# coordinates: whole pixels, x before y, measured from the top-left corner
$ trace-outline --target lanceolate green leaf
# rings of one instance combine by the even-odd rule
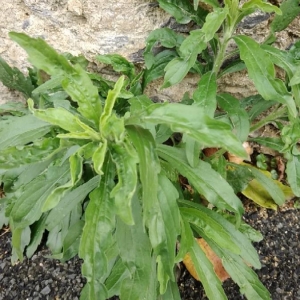
[[[216,77],[215,73],[210,71],[202,76],[198,84],[198,86],[193,95],[194,105],[200,107],[204,110],[205,114],[212,118],[214,117],[214,115],[216,108],[216,91],[217,93]]]
[[[178,213],[177,206],[175,201],[178,197],[177,193],[166,177],[159,176],[160,168],[153,138],[149,131],[138,127],[128,126],[127,129],[131,140],[137,151],[139,158],[139,163],[140,177],[142,185],[142,197],[144,217],[144,223],[149,229],[149,236],[154,252],[158,257],[159,263],[159,271],[158,277],[161,284],[160,292],[164,293],[168,279],[174,277],[170,270],[171,266],[175,260],[174,238],[179,234],[178,225],[175,217]],[[172,230],[168,227],[171,221],[174,227]],[[174,220],[170,213],[171,211],[174,215]],[[164,262],[165,266],[161,266]],[[169,253],[165,252],[172,251]]]
[[[250,126],[249,117],[245,109],[241,108],[239,100],[235,98],[228,94],[223,93],[225,94],[218,94],[217,99],[219,107],[225,111],[226,111],[231,122],[233,129],[233,131],[236,135],[240,141],[244,142],[247,138],[250,130]]]
[[[14,117],[12,122],[6,123],[0,121],[0,150],[10,147],[28,144],[29,143],[43,136],[49,132],[52,126],[43,121],[39,120],[33,115],[26,115],[19,117]]]
[[[270,13],[274,12],[279,15],[282,15],[282,11],[277,6],[270,4],[272,3],[265,2],[261,0],[250,0],[243,4],[242,8],[241,8],[243,16],[244,15],[245,15],[244,11],[246,11],[250,9],[259,9],[262,11]]]
[[[281,205],[285,202],[285,196],[282,190],[271,178],[269,178],[264,174],[260,171],[254,167],[248,166],[251,172],[258,181],[266,190],[270,195],[272,197],[276,204]]]
[[[174,273],[174,269],[176,249],[176,244],[177,238],[180,233],[180,215],[178,207],[177,200],[179,196],[176,189],[166,176],[160,174],[158,178],[159,182],[158,198],[161,217],[161,224],[158,223],[157,226],[158,227],[157,232],[162,236],[163,242],[158,247],[158,249],[154,249],[158,256],[158,279],[160,282],[160,292],[161,294],[165,293],[169,279],[174,282],[175,280]]]
[[[214,8],[213,12],[209,13],[206,17],[205,22],[201,30],[205,35],[205,42],[209,42],[214,36],[217,31],[220,27],[226,18],[228,14],[228,7],[226,6],[222,8]]]
[[[132,145],[128,142],[124,142],[123,144],[114,144],[111,151],[113,160],[116,165],[118,177],[118,183],[114,188],[111,193],[111,197],[115,199],[115,204],[117,213],[124,223],[130,225],[134,224],[131,208],[131,200],[135,192],[137,184],[137,169],[138,157],[136,152]]]
[[[215,120],[205,115],[200,107],[191,106],[177,103],[171,103],[167,104],[154,104],[148,108],[148,114],[142,117],[142,120],[148,122],[168,125],[175,132],[183,132],[202,144],[202,146],[211,147],[221,147],[238,156],[246,158],[245,151],[241,144],[230,130],[230,126],[221,121]]]
[[[132,211],[134,219],[134,225],[126,225],[120,220],[117,221],[116,228],[116,239],[120,254],[121,259],[131,273],[130,277],[123,280],[120,293],[121,299],[125,299],[140,300],[142,291],[143,295],[142,297],[146,300],[156,299],[155,281],[153,277],[155,274],[155,266],[153,266],[152,250],[149,238],[143,228],[142,211],[136,194],[133,198]]]
[[[137,126],[127,126],[127,130],[131,141],[136,149],[139,159],[139,164],[140,178],[142,185],[142,196],[144,215],[144,224],[150,227],[150,224],[156,216],[155,215],[158,204],[157,194],[158,190],[158,174],[160,171],[160,167],[158,157],[156,153],[155,147],[155,143],[153,138],[149,131]],[[155,238],[155,234],[151,229],[150,234],[150,240],[152,235],[154,239],[160,238],[159,235]]]
[[[145,70],[143,77],[143,81],[142,85],[144,89],[151,81],[164,76],[164,70],[166,66],[171,60],[177,56],[175,51],[168,50],[164,50],[158,54],[154,57],[153,56],[153,61],[152,66]]]
[[[155,45],[155,44],[159,42],[163,47],[170,48],[174,48],[179,45],[178,44],[179,39],[184,37],[182,37],[170,28],[158,28],[160,29],[153,30],[149,35],[146,40],[146,47],[144,51],[145,64],[146,64],[147,69],[151,69],[158,58],[160,54],[158,54],[155,58],[153,52],[152,54],[152,50]]]
[[[288,108],[291,115],[295,117],[297,113],[296,107],[291,95],[287,90],[283,82],[279,79],[275,78],[275,69],[273,64],[270,58],[266,52],[260,47],[258,43],[249,37],[240,35],[240,36],[233,37],[239,48],[241,57],[244,61],[247,67],[249,76],[253,81],[259,93],[263,96],[265,100],[274,100],[287,105]]]
[[[208,242],[206,233],[205,229],[202,230],[200,226],[197,225],[197,223],[202,221],[197,219],[198,211],[202,211],[202,214],[206,214],[208,218],[210,218],[216,222],[223,227],[223,230],[227,232],[230,236],[234,244],[233,248],[234,247],[238,247],[240,253],[239,255],[248,263],[255,268],[260,268],[261,266],[258,255],[255,249],[248,238],[243,234],[232,224],[223,217],[221,217],[218,213],[203,206],[190,201],[180,200],[179,202],[185,206],[194,209],[194,210],[189,211],[189,214],[185,213],[185,219],[192,223],[198,231],[200,229],[201,236]],[[225,248],[220,244],[218,239],[214,239],[216,243],[225,250]],[[232,251],[225,251],[232,254]]]
[[[22,33],[10,32],[10,38],[16,42],[22,47],[23,47],[29,56],[29,61],[39,69],[41,69],[53,76],[63,76],[62,86],[72,98],[72,100],[78,102],[79,107],[78,110],[84,116],[88,119],[94,122],[97,127],[102,110],[97,88],[92,83],[87,73],[78,65],[72,66],[64,56],[60,55],[43,40],[31,38]]]
[[[270,294],[266,288],[262,284],[259,280],[257,275],[250,267],[246,265],[242,258],[235,254],[231,252],[225,250],[220,247],[212,240],[205,236],[203,237],[212,249],[222,260],[223,265],[226,270],[232,279],[239,285],[241,294],[245,294],[248,299],[262,299],[271,300]]]
[[[11,262],[13,263],[17,262],[18,258],[21,262],[23,259],[23,254],[25,247],[29,244],[30,240],[30,234],[31,232],[29,226],[25,226],[24,228],[17,227],[19,228],[14,228],[13,223],[14,222],[10,222],[12,233],[12,244],[13,248],[12,251]]]
[[[0,81],[6,86],[11,89],[17,90],[21,92],[24,96],[26,98],[32,97],[31,96],[31,94],[34,88],[31,81],[30,77],[25,77],[23,73],[18,69],[16,68],[11,68],[0,56]]]
[[[290,185],[294,194],[298,197],[300,197],[300,157],[299,155],[297,156],[292,155],[288,160],[286,168],[286,171],[288,182]]]
[[[209,164],[203,161],[199,160],[199,164],[194,168],[190,167],[188,164],[183,151],[175,148],[163,145],[159,145],[157,149],[159,156],[166,160],[178,170],[182,175],[188,179],[191,184],[195,187],[197,191],[205,197],[209,202],[222,209],[226,209],[230,211],[235,212],[240,216],[243,212],[243,207],[241,202],[234,192],[230,185],[215,171],[211,167]]]
[[[107,54],[105,55],[100,55],[96,56],[96,59],[103,63],[112,65],[114,71],[123,73],[129,77],[129,79],[133,79],[135,75],[135,69],[134,64],[130,62],[122,56],[117,54]]]
[[[194,225],[205,232],[208,237],[216,241],[217,244],[221,247],[235,253],[240,254],[240,250],[238,244],[237,246],[232,236],[228,230],[222,226],[223,225],[209,215],[207,215],[205,211],[202,211],[198,209],[183,207],[179,209],[184,220]]]
[[[192,262],[193,260],[193,265],[198,276],[200,278],[206,293],[207,297],[212,300],[226,300],[227,298],[224,291],[222,287],[222,283],[221,282],[215,273],[212,264],[196,241],[195,238],[193,245],[189,252],[191,256]]]
[[[196,62],[197,55],[203,51],[207,46],[206,42],[204,42],[205,34],[200,30],[194,30],[183,42],[180,47],[179,51],[180,53],[180,57],[174,59],[166,66],[165,70],[166,72],[164,82],[162,89],[176,84],[180,82],[186,75]]]
[[[261,47],[268,53],[273,63],[283,69],[287,74],[290,80],[290,83],[291,87],[294,97],[295,102],[296,102],[299,108],[300,105],[300,84],[291,85],[291,80],[299,67],[299,63],[289,52],[277,49],[273,47],[266,45],[262,45]]]
[[[108,260],[106,255],[106,251],[109,251],[113,241],[112,234],[115,227],[115,215],[114,204],[110,196],[111,191],[114,185],[113,179],[114,181],[115,174],[114,169],[109,157],[108,157],[104,164],[103,172],[104,174],[101,178],[100,186],[93,191],[90,195],[90,201],[86,210],[85,217],[85,223],[79,249],[79,257],[83,259],[84,263],[82,267],[82,273],[87,279],[87,287],[89,298],[91,300],[105,300],[107,297],[107,290],[104,284],[107,276],[108,264]]]
[[[299,1],[297,0],[286,0],[281,3],[280,10],[281,8],[282,14],[280,15],[276,15],[273,20],[270,27],[273,32],[278,32],[284,29],[298,16],[300,12]]]
[[[103,112],[100,119],[100,125],[99,130],[100,132],[110,116],[111,116],[114,105],[119,95],[124,83],[124,76],[121,76],[116,83],[113,90],[109,90],[107,98],[105,102],[105,106],[104,107]]]

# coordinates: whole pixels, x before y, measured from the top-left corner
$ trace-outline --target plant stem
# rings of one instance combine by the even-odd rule
[[[274,111],[267,116],[256,123],[250,127],[250,132],[253,132],[257,130],[266,124],[272,121],[274,121],[279,118],[283,116],[287,113],[287,109],[286,106],[282,106],[282,107]]]
[[[230,27],[228,28],[225,24],[225,29],[224,36],[223,40],[219,42],[220,47],[214,63],[213,70],[212,70],[216,75],[219,72],[223,62],[224,62],[226,54],[226,50],[228,45],[228,43],[231,38],[233,34],[234,27],[230,28]]]

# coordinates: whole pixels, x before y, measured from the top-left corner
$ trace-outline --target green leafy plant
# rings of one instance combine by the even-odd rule
[[[242,222],[243,206],[236,193],[246,188],[250,180],[256,178],[278,205],[285,201],[284,193],[274,182],[254,167],[227,163],[223,155],[227,152],[246,159],[246,154],[242,144],[251,132],[271,121],[280,123],[282,134],[278,141],[259,138],[256,142],[279,148],[288,161],[287,176],[294,193],[299,197],[299,155],[297,145],[299,139],[298,54],[297,45],[289,51],[281,51],[269,45],[260,45],[248,37],[235,35],[237,24],[257,8],[267,12],[281,13],[279,8],[263,1],[251,0],[240,6],[237,0],[225,1],[224,8],[216,1],[205,1],[212,12],[198,6],[199,1],[159,0],[160,6],[171,14],[181,23],[195,22],[202,27],[193,31],[186,37],[165,28],[156,30],[149,35],[145,52],[146,69],[138,73],[133,64],[118,55],[104,55],[96,57],[99,61],[111,65],[114,71],[122,74],[115,83],[87,70],[85,58],[59,54],[41,39],[34,39],[20,33],[10,33],[10,37],[25,49],[33,66],[27,77],[18,70],[10,68],[4,61],[0,60],[0,79],[7,86],[18,90],[28,99],[26,104],[6,104],[0,107],[0,178],[5,197],[0,200],[0,225],[9,223],[12,232],[13,262],[23,259],[24,252],[29,258],[38,247],[45,233],[53,258],[67,260],[78,254],[83,260],[82,273],[88,281],[82,292],[81,299],[106,299],[117,294],[122,299],[140,300],[142,290],[144,299],[180,299],[175,277],[175,266],[189,253],[209,299],[226,299],[224,291],[211,263],[194,238],[201,236],[222,261],[225,269],[248,299],[270,299],[269,293],[259,280],[252,268],[260,268],[259,258],[251,242],[261,240],[261,235]],[[142,92],[152,80],[164,76],[163,88],[179,83],[189,72],[199,73],[202,77],[191,98],[187,97],[182,103],[154,103]],[[246,67],[250,77],[256,85],[259,95],[240,101],[228,94],[217,94],[217,79],[226,74]],[[223,69],[223,61],[237,52],[227,54],[227,45],[233,37],[242,58]],[[274,64],[285,70],[288,78],[286,83],[275,77]],[[204,148],[219,148],[213,156],[206,157],[201,153]],[[256,122],[256,117],[271,106],[273,110],[270,115]],[[165,49],[154,56],[153,49],[158,41]]]

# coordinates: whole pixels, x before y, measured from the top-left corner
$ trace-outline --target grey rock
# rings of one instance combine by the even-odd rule
[[[40,293],[43,295],[48,295],[51,291],[50,287],[47,285],[46,287],[42,289]]]

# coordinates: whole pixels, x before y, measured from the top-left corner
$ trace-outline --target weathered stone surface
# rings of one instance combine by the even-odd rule
[[[151,30],[165,26],[177,29],[181,32],[185,32],[186,27],[175,25],[169,15],[159,8],[155,0],[124,0],[120,1],[86,0],[0,0],[0,55],[11,65],[26,71],[27,61],[25,52],[16,44],[9,39],[8,31],[24,32],[30,36],[43,38],[56,49],[61,52],[69,52],[75,55],[82,54],[92,62],[96,54],[115,53],[123,55],[132,61],[137,62],[142,62],[142,50],[145,46],[145,40]],[[196,87],[198,76],[188,76],[183,83],[165,90],[160,90],[161,80],[154,81],[146,90],[149,96],[154,99],[173,101],[179,101],[185,92],[190,92]],[[228,92],[239,98],[255,93],[255,89],[245,72],[230,74],[220,80],[219,90]],[[239,34],[250,35],[260,42],[269,34],[270,15],[257,12],[240,25],[237,30]],[[285,31],[277,34],[277,46],[284,50],[289,46],[300,37],[300,17],[297,17]],[[12,93],[0,83],[0,103],[21,98],[17,93]]]
[[[152,0],[128,0],[116,1],[94,0],[0,0],[1,13],[0,24],[0,54],[9,64],[25,70],[27,65],[26,54],[21,48],[9,39],[8,34],[11,31],[23,32],[33,37],[42,37],[57,50],[63,52],[69,52],[75,55],[82,54],[92,61],[96,54],[118,53],[133,61],[137,61],[141,59],[139,50],[145,48],[145,40],[150,31],[163,26],[171,18]],[[0,102],[7,98],[5,88],[0,84]]]

